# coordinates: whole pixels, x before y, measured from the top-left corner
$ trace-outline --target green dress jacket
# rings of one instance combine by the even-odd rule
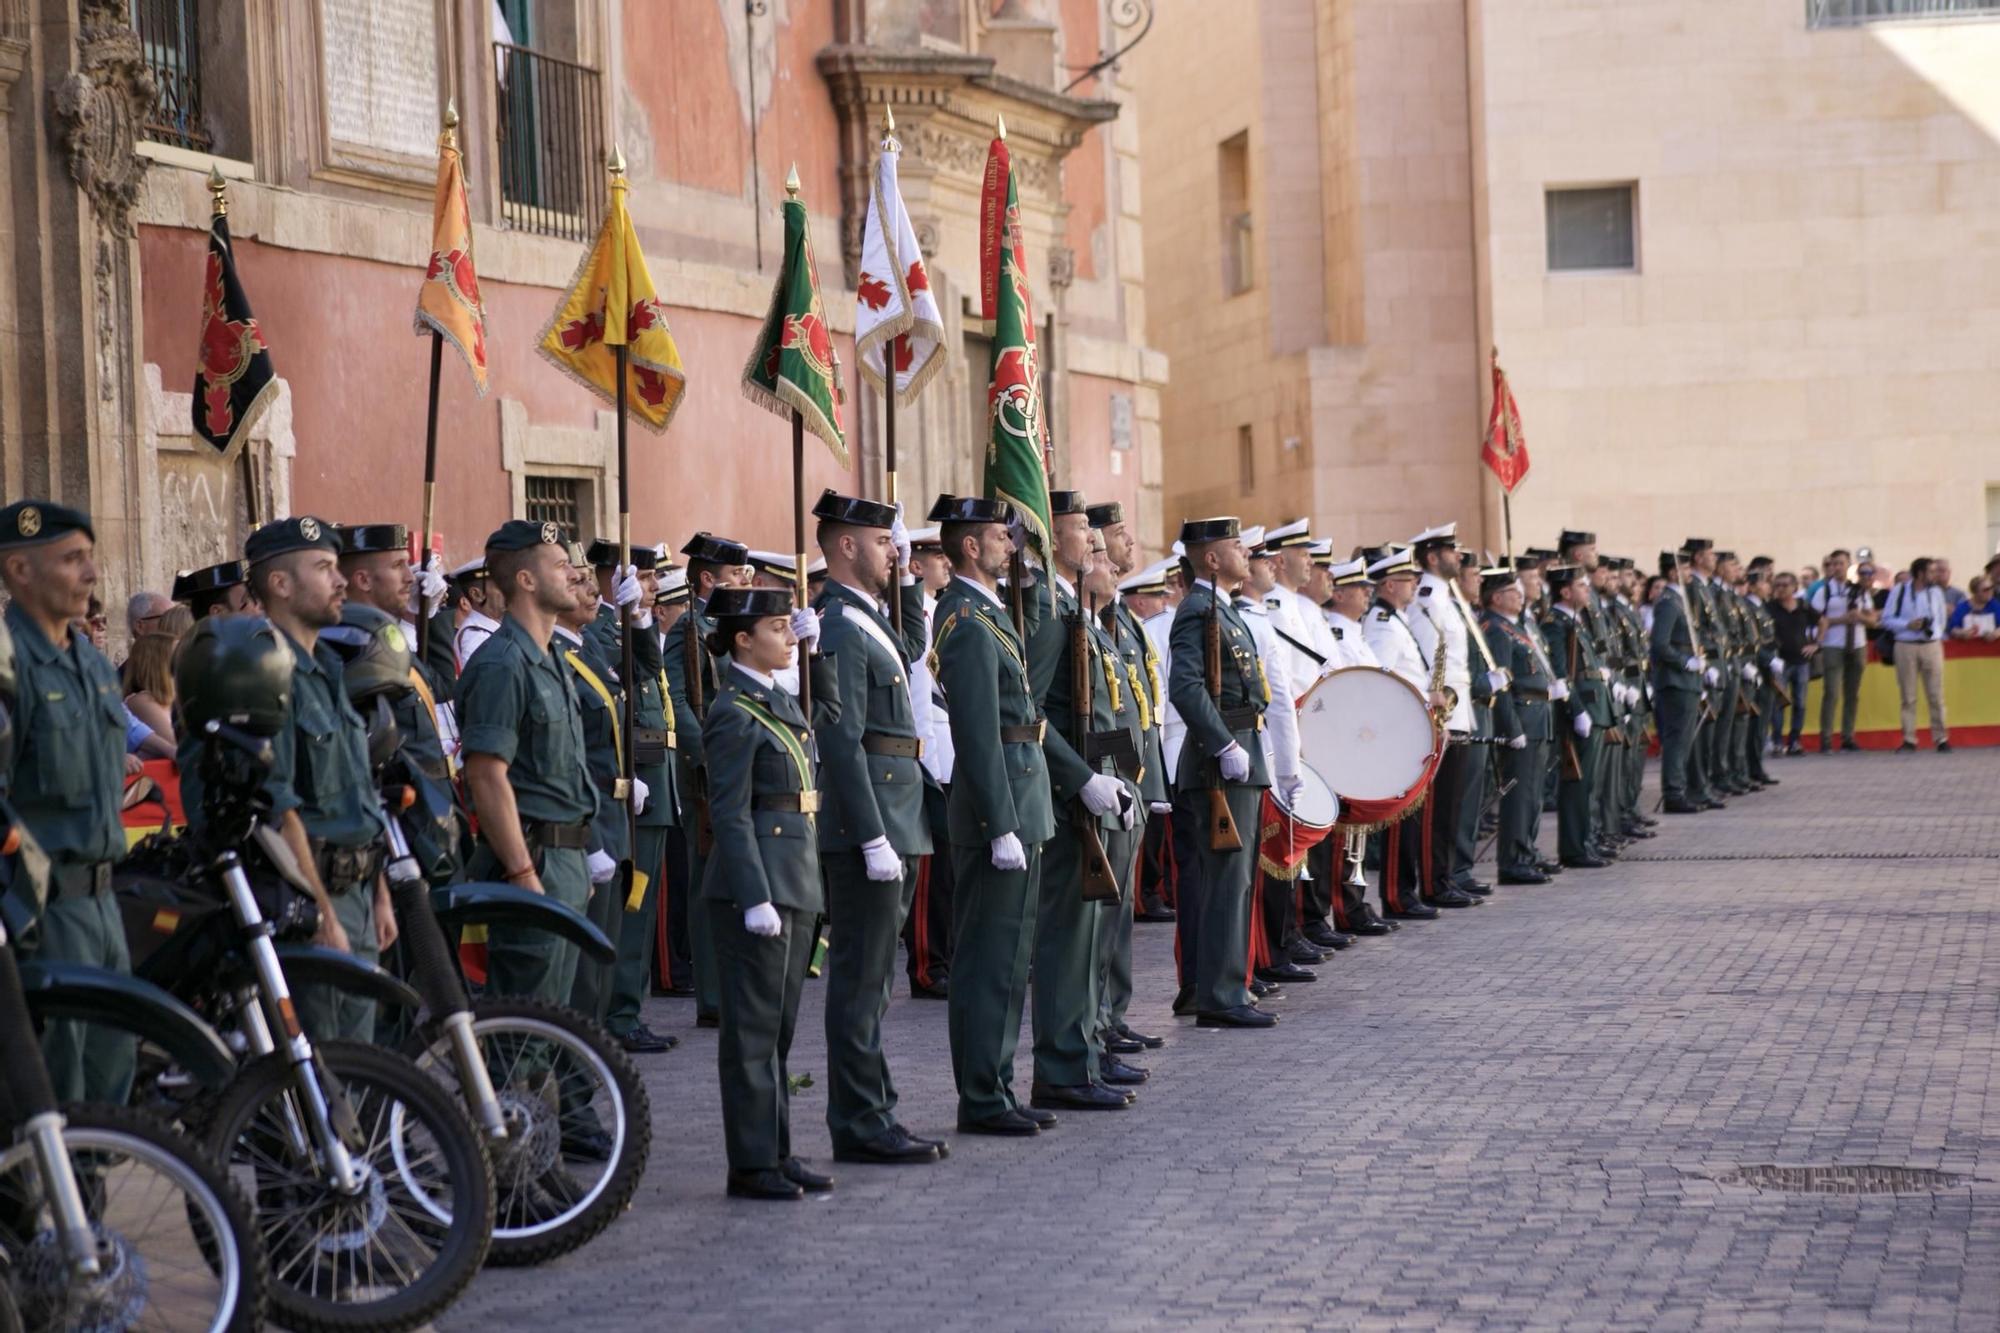
[[[824,850],[854,849],[883,836],[901,857],[921,856],[934,850],[923,808],[924,773],[910,690],[909,663],[892,623],[873,601],[830,578],[815,605],[822,617],[820,653],[835,684],[839,704],[838,717],[820,729],[824,805],[818,823],[819,846]]]
[[[1055,828],[1048,766],[1040,738],[1026,735],[1044,721],[1030,682],[1026,650],[1005,611],[984,589],[956,577],[940,592],[933,620],[932,674],[946,698],[955,757],[947,810],[947,835],[954,844],[981,847],[1010,832],[1028,846],[1048,840]]]
[[[1170,637],[1169,698],[1187,728],[1175,783],[1182,790],[1226,787],[1215,757],[1233,741],[1243,747],[1251,761],[1247,787],[1268,787],[1271,783],[1259,732],[1269,695],[1253,636],[1227,598],[1215,599],[1211,585],[1198,581],[1177,606]],[[1206,628],[1212,614],[1218,625],[1220,648],[1220,697],[1211,697],[1206,680]]]
[[[1570,695],[1557,706],[1566,725],[1573,727],[1575,716],[1587,712],[1596,730],[1610,726],[1614,718],[1604,663],[1586,627],[1559,608],[1554,608],[1542,627],[1553,669],[1567,680]],[[1570,666],[1572,642],[1575,646],[1575,667]]]
[[[1698,641],[1689,617],[1689,603],[1683,591],[1670,587],[1662,592],[1653,607],[1654,618],[1649,643],[1649,655],[1656,689],[1699,693],[1703,684],[1701,672],[1687,668],[1687,662],[1701,653]]]
[[[1520,735],[1533,743],[1553,739],[1548,675],[1544,671],[1526,631],[1497,612],[1488,609],[1480,614],[1481,628],[1496,666],[1511,673],[1511,686],[1496,697],[1493,708],[1493,734],[1503,741]]]
[[[768,686],[732,662],[721,669],[721,689],[709,709],[705,728],[714,850],[707,860],[701,894],[704,899],[728,901],[742,912],[763,903],[804,912],[822,911],[823,897],[815,828],[817,800],[812,733],[796,696],[778,686]],[[839,703],[834,683],[821,658],[813,662],[814,713],[822,726],[837,718]]]
[[[634,629],[634,670],[637,692],[634,702],[635,775],[647,785],[648,799],[636,822],[641,827],[666,827],[678,823],[678,787],[670,736],[678,745],[676,718],[669,718],[671,705],[659,634],[650,625]],[[595,618],[584,634],[586,642],[612,674],[606,682],[622,688],[623,649],[621,619],[615,607],[600,602]]]

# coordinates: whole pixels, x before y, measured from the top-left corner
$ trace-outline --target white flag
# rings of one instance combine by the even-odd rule
[[[879,390],[886,382],[885,360],[893,339],[904,336],[896,347],[895,386],[898,404],[908,405],[942,365],[943,326],[913,228],[899,191],[897,168],[900,146],[892,137],[884,140],[870,195],[857,288],[856,341],[864,375]]]

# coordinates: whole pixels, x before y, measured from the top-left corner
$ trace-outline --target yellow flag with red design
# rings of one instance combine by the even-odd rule
[[[453,129],[448,128],[440,138],[438,177],[434,201],[433,249],[415,312],[415,330],[419,336],[433,333],[450,342],[466,361],[479,395],[484,397],[488,386],[485,322],[473,252],[473,231],[467,203],[465,176]]]
[[[542,332],[537,351],[566,374],[616,405],[616,345],[628,347],[629,385],[627,411],[652,429],[663,432],[683,397],[686,382],[681,357],[667,324],[665,305],[658,298],[626,208],[623,176],[612,180],[610,206],[596,242],[579,267],[570,287]]]

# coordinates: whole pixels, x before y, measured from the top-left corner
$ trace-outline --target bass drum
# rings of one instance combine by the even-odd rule
[[[1330,835],[1339,817],[1339,802],[1323,779],[1308,765],[1300,770],[1301,785],[1294,799],[1287,803],[1275,787],[1265,790],[1262,799],[1258,865],[1271,877],[1288,880],[1296,878],[1311,848]]]
[[[1296,705],[1302,760],[1320,775],[1340,801],[1342,827],[1384,823],[1402,815],[1426,790],[1443,751],[1445,737],[1422,694],[1398,675],[1376,667],[1360,666],[1338,669],[1319,680]]]

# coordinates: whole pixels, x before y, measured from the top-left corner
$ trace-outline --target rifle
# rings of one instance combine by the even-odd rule
[[[682,622],[683,636],[682,649],[685,690],[689,708],[697,724],[702,721],[705,711],[700,642],[700,610],[689,606]],[[708,856],[714,843],[706,769],[696,765],[691,768],[691,798],[693,806],[695,846],[699,855]]]
[[[1221,709],[1221,631],[1217,613],[1217,603],[1222,594],[1219,585],[1212,583],[1210,605],[1205,626],[1205,670],[1207,690],[1219,713]],[[1219,786],[1209,789],[1210,812],[1209,845],[1212,851],[1239,851],[1244,845],[1229,806],[1226,792]],[[1221,767],[1216,759],[1219,781]]]
[[[1088,764],[1094,755],[1091,726],[1094,710],[1094,683],[1091,672],[1091,639],[1080,591],[1077,609],[1068,619],[1072,696],[1072,732],[1079,752]],[[1121,897],[1119,885],[1105,852],[1094,815],[1079,796],[1072,801],[1071,821],[1078,839],[1082,865],[1080,889],[1085,902],[1118,902]],[[1052,604],[1056,591],[1051,583],[1050,595]]]
[[[1576,746],[1573,727],[1563,729],[1562,777],[1573,781],[1582,780],[1583,774],[1579,753]],[[1580,694],[1576,693],[1578,645],[1578,638],[1586,629],[1579,617],[1569,628],[1566,659],[1567,677],[1571,683],[1572,695],[1580,705],[1582,701]]]

